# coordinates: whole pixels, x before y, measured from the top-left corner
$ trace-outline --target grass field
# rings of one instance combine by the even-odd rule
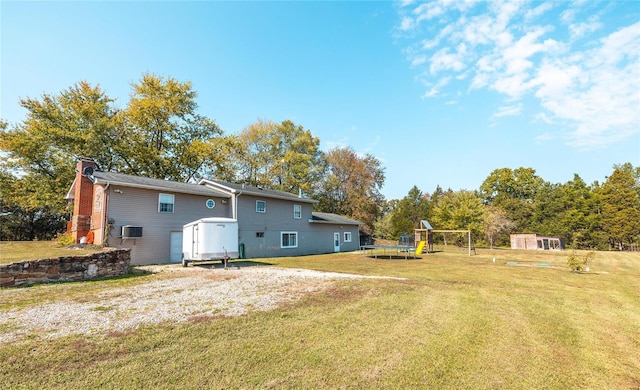
[[[62,256],[77,255],[92,253],[96,251],[96,248],[89,247],[81,249],[77,247],[73,249],[59,246],[53,241],[0,241],[0,264],[5,264],[22,261]]]
[[[551,389],[640,389],[640,253],[599,252],[588,274],[570,273],[566,264],[570,252],[539,252],[478,249],[477,256],[468,257],[466,251],[439,252],[414,260],[373,259],[354,253],[263,260],[279,266],[406,278],[339,281],[329,292],[307,296],[299,302],[274,310],[227,318],[201,318],[182,325],[170,324],[88,337],[72,336],[52,340],[30,339],[16,344],[0,344],[0,388],[264,388],[326,388]],[[10,307],[32,305],[43,300],[79,299],[108,289],[145,282],[151,276],[142,274],[130,278],[83,283],[0,290],[0,313]]]

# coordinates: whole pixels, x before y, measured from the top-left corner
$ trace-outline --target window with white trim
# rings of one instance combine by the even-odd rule
[[[352,240],[352,233],[350,232],[344,232],[344,242],[351,242]]]
[[[174,201],[175,199],[173,194],[166,194],[160,193],[159,195],[158,206],[158,212],[161,213],[174,213]]]
[[[293,207],[294,215],[294,219],[301,219],[302,217],[302,210],[301,205],[294,205]]]
[[[297,232],[281,232],[281,248],[298,248]]]
[[[261,200],[257,200],[256,203],[256,212],[263,213],[267,212],[266,211],[266,201]]]

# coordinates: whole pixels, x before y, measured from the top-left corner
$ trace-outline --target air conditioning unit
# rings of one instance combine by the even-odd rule
[[[127,225],[123,225],[125,226],[122,226],[121,237],[124,238],[141,238],[143,235],[143,228],[138,226]]]

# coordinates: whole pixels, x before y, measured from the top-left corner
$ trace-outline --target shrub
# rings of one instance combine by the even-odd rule
[[[574,249],[568,259],[567,263],[571,270],[575,272],[579,272],[588,271],[589,265],[595,257],[596,254],[593,250],[582,256],[577,255],[575,249]]]
[[[75,244],[75,241],[72,236],[71,233],[67,232],[68,233],[59,234],[56,238],[55,240],[58,246],[69,246]]]

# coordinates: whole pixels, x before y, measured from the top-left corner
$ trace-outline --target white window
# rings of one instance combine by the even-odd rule
[[[256,203],[256,212],[263,213],[267,212],[266,211],[266,201],[261,200],[257,200]]]
[[[344,232],[344,242],[351,242],[352,240],[352,233],[350,232]]]
[[[158,212],[161,213],[173,213],[174,211],[174,195],[172,194],[161,194],[163,193],[159,194],[158,208]]]
[[[294,218],[297,219],[301,219],[302,216],[301,205],[294,205],[293,208],[294,214]]]
[[[298,248],[297,232],[281,232],[281,248]]]

